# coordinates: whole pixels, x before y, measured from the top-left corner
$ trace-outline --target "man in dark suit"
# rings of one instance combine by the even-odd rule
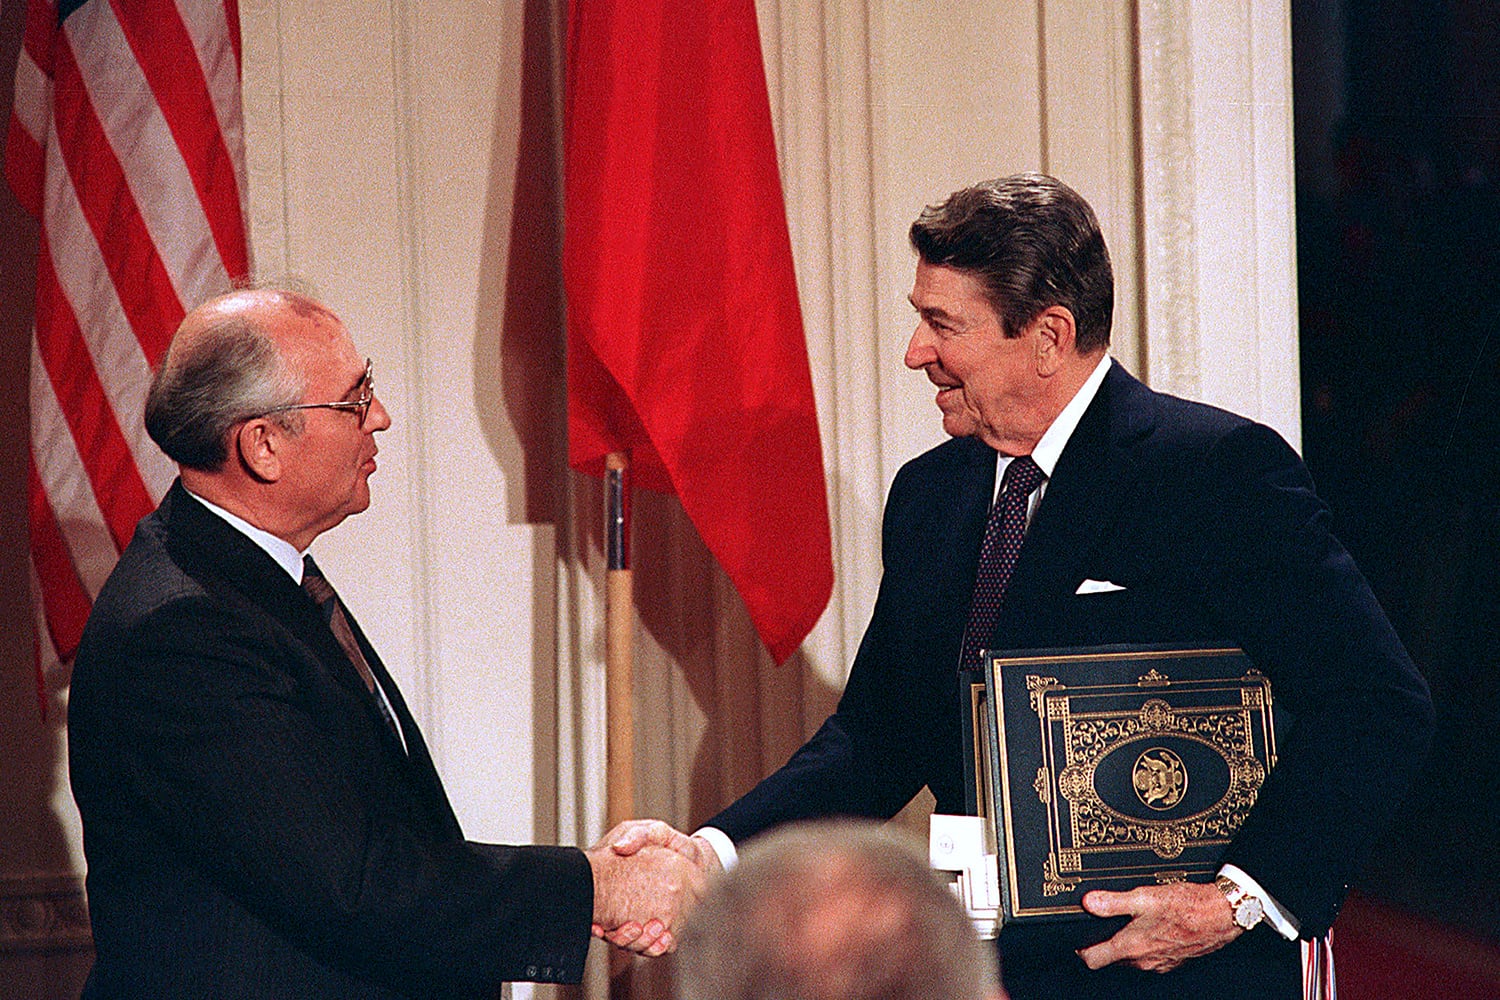
[[[1298,456],[1270,429],[1229,413],[1150,391],[1106,356],[1114,294],[1108,254],[1094,214],[1080,196],[1053,178],[1032,173],[978,185],[924,211],[910,232],[919,258],[911,300],[919,319],[904,361],[933,381],[949,441],[906,464],[892,485],[884,515],[882,582],[873,614],[835,714],[785,766],[708,823],[719,852],[777,823],[838,812],[887,819],[927,785],[940,812],[964,812],[958,671],[980,651],[1132,643],[1238,643],[1272,680],[1279,709],[1294,721],[1256,806],[1229,847],[1221,880],[1087,894],[1084,907],[1109,922],[1010,926],[1001,932],[1002,970],[1013,997],[1292,997],[1300,995],[1298,937],[1315,938],[1328,928],[1372,841],[1398,804],[1428,744],[1433,717],[1427,690],[1359,572],[1329,530],[1329,519]],[[974,600],[989,511],[1009,500],[1016,506],[1018,550],[1007,582]]]
[[[181,467],[181,478],[138,530],[94,605],[74,667],[69,717],[71,779],[83,822],[89,903],[97,957],[85,997],[317,997],[494,996],[503,980],[577,981],[593,926],[645,925],[651,951],[668,948],[681,911],[703,888],[688,840],[661,824],[617,831],[591,850],[466,842],[414,719],[376,653],[305,553],[314,537],[369,506],[377,434],[391,424],[363,360],[336,315],[305,296],[282,290],[232,292],[186,317],[152,383],[145,420],[151,436]],[[609,845],[627,832],[633,857],[621,856]]]

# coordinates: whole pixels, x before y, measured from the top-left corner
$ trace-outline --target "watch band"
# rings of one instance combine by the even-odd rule
[[[1216,879],[1215,884],[1230,905],[1235,924],[1244,930],[1250,930],[1260,923],[1264,915],[1264,908],[1260,899],[1251,894],[1228,876],[1220,875]]]

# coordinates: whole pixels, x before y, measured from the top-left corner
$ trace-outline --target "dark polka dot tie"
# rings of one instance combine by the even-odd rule
[[[1024,538],[1028,498],[1046,477],[1030,456],[1021,456],[1011,461],[1004,471],[1000,495],[992,508],[983,539],[972,604],[962,646],[961,667],[968,668],[978,667],[981,650],[989,644],[1003,606],[1005,592]]]

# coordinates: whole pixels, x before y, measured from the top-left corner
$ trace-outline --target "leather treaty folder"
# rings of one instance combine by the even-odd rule
[[[1053,920],[1086,915],[1079,902],[1092,889],[1124,890],[1143,884],[1213,880],[1225,847],[1243,822],[1276,758],[1270,683],[1238,648],[1109,647],[985,653],[981,678],[970,677],[964,716],[971,813],[986,817],[998,859],[1001,925],[1016,921]]]

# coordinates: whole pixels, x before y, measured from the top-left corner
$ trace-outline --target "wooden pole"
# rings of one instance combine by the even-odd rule
[[[605,491],[607,552],[606,610],[607,801],[607,819],[610,828],[635,815],[635,793],[633,763],[633,592],[629,553],[629,453],[615,451],[606,457]]]

